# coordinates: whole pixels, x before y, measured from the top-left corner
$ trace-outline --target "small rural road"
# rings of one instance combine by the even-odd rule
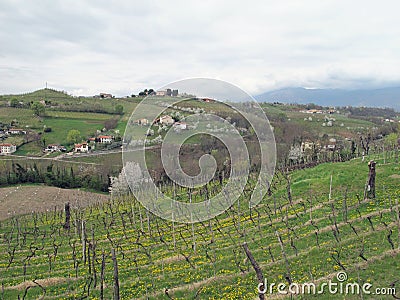
[[[86,153],[81,153],[73,155],[69,155],[66,153],[60,155],[56,157],[46,157],[46,155],[39,157],[32,156],[14,155],[5,156],[2,160],[15,160],[49,160],[54,161],[65,162],[74,164],[91,165],[99,165],[99,163],[85,162],[78,161],[74,161],[74,158],[97,156],[122,153],[124,151],[120,148],[116,150]],[[145,149],[147,150],[154,149],[159,146],[152,146]],[[142,150],[141,148],[129,151],[137,151]]]

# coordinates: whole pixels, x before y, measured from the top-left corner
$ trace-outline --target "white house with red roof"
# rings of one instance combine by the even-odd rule
[[[26,131],[22,129],[16,128],[11,128],[7,130],[8,134],[12,135],[25,134],[26,134]]]
[[[0,144],[0,154],[11,154],[15,152],[16,152],[16,145],[7,143],[2,143],[4,144]]]
[[[86,142],[79,144],[75,144],[74,147],[74,152],[87,152],[89,151],[89,147],[87,143]]]
[[[101,144],[102,143],[112,143],[114,138],[112,136],[106,135],[102,135],[98,137],[98,138]]]
[[[170,116],[168,115],[164,115],[166,116],[161,116],[158,120],[160,124],[167,125],[173,125],[175,123],[174,119]]]
[[[44,152],[65,152],[66,150],[66,148],[65,147],[58,144],[49,144],[44,150]]]

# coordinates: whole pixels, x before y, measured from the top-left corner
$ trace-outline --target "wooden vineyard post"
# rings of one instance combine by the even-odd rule
[[[367,189],[368,193],[367,194],[373,198],[375,198],[375,187],[376,169],[376,162],[372,160],[368,163],[369,171],[368,182]]]
[[[385,144],[383,144],[383,150],[384,164],[386,164],[386,157]]]
[[[172,227],[173,243],[174,251],[176,251],[176,242],[175,231],[174,218],[174,214],[172,205],[173,205],[171,201],[172,223]],[[176,184],[174,181],[173,186],[173,200],[176,201]]]
[[[96,245],[94,229],[94,225],[93,224],[91,229],[92,239],[91,247],[92,251],[92,268],[91,268],[93,273],[94,287],[98,286],[97,285],[97,280],[96,263]]]
[[[310,199],[310,209],[309,213],[310,217],[310,221],[311,225],[313,223],[312,216],[312,200],[313,194],[311,186],[311,184],[309,185]],[[304,211],[306,214],[306,204],[304,204]]]
[[[291,205],[292,203],[292,199],[291,186],[291,182],[290,177],[287,173],[286,175],[287,185],[287,193],[288,199],[290,203]]]
[[[103,250],[102,256],[101,269],[100,278],[101,276],[100,282],[101,280],[100,287],[100,299],[103,300],[104,300],[104,291],[105,273],[105,254]]]
[[[82,252],[82,258],[83,264],[86,264],[86,241],[85,224],[84,220],[81,220],[81,234]]]
[[[69,230],[70,228],[70,204],[68,201],[65,205],[65,221],[64,226],[63,224],[64,229]]]
[[[398,200],[397,198],[395,203],[396,205],[396,218],[398,229],[398,249],[400,249],[400,221],[399,206]]]
[[[115,250],[113,247],[112,252],[112,257],[114,272],[114,289],[113,300],[120,300],[119,287],[118,267],[117,260]]]

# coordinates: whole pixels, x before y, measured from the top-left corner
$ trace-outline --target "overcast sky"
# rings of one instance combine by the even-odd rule
[[[253,95],[287,86],[299,86],[315,88],[370,88],[400,85],[400,2],[396,0],[390,1],[340,1],[336,0],[298,1],[80,1],[21,1],[1,0],[0,8],[0,94],[32,91],[44,87],[47,80],[49,87],[66,91],[75,95],[91,95],[106,91],[121,96],[137,93],[142,89],[151,87],[156,89],[172,81],[193,77],[207,77],[220,79],[236,84]]]

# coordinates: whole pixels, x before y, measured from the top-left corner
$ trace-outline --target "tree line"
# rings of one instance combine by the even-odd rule
[[[63,188],[83,188],[103,192],[107,192],[109,187],[109,175],[104,175],[99,172],[76,172],[71,166],[70,168],[57,166],[51,164],[45,167],[38,167],[36,163],[32,165],[13,162],[10,166],[1,169],[0,174],[0,186],[4,186],[18,184],[36,183]]]

